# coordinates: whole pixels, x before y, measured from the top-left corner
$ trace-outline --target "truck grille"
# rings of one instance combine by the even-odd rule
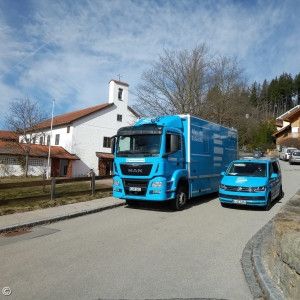
[[[152,164],[120,164],[121,171],[123,175],[143,176],[148,176],[150,173],[152,168]]]
[[[144,196],[146,195],[149,182],[149,180],[130,180],[124,179],[123,181],[123,185],[125,190],[125,194],[127,195],[140,196]],[[130,192],[130,188],[134,188],[136,190],[131,191]]]

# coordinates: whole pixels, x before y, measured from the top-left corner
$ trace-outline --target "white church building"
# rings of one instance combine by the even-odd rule
[[[57,116],[53,118],[53,126],[51,135],[51,119],[38,124],[32,138],[32,144],[47,145],[51,142],[51,148],[58,146],[63,148],[71,154],[76,155],[79,159],[75,160],[63,159],[51,157],[51,177],[65,176],[70,177],[77,177],[86,176],[89,171],[93,169],[96,175],[108,175],[112,174],[113,166],[113,156],[111,153],[111,137],[114,136],[119,128],[132,125],[136,123],[138,119],[138,115],[128,106],[128,94],[129,84],[115,80],[111,80],[109,84],[109,96],[108,103]],[[22,136],[20,140],[22,143]]]

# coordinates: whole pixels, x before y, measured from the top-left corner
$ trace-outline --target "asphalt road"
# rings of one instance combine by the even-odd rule
[[[292,166],[282,161],[284,198],[273,206],[270,211],[252,208],[222,208],[216,195],[199,198],[190,202],[186,210],[179,212],[173,212],[164,204],[144,204],[137,208],[121,207],[82,217],[35,228],[31,236],[26,234],[0,246],[0,288],[10,287],[12,293],[10,297],[0,296],[5,299],[160,299],[183,298],[244,299],[253,299],[245,280],[240,261],[244,247],[251,237],[277,213],[280,208],[300,187],[300,165]]]

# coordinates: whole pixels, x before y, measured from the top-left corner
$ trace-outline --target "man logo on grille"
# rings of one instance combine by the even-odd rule
[[[142,173],[143,172],[142,169],[128,169],[128,172],[131,173]]]
[[[237,190],[239,192],[243,191],[242,190],[242,187],[238,187]]]

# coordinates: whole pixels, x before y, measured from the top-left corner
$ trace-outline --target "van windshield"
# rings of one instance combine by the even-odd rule
[[[236,162],[231,164],[231,165],[226,173],[227,176],[238,176],[257,177],[266,177],[267,175],[267,167],[266,169],[267,164],[263,163],[242,162]]]
[[[159,156],[161,145],[161,139],[162,135],[158,134],[159,135],[153,134],[153,135],[150,134],[146,135],[141,135],[119,136],[118,138],[116,150],[116,155],[120,157],[121,156],[132,156],[136,157],[137,156],[141,157],[150,156]]]

